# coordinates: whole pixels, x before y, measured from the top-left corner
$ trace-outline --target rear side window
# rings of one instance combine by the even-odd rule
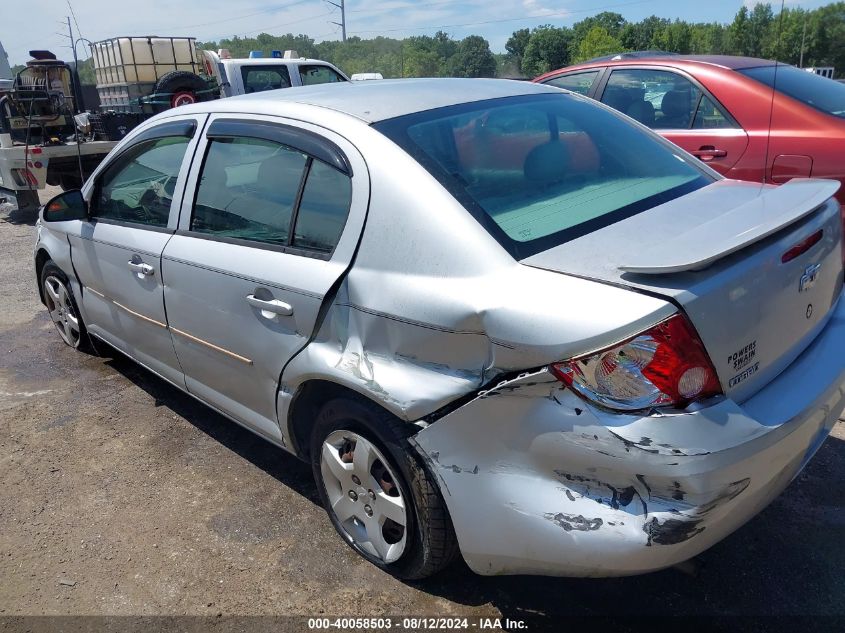
[[[314,160],[311,165],[298,210],[292,245],[327,253],[331,252],[338,241],[344,227],[351,200],[351,182],[348,176],[320,161]]]
[[[339,82],[344,82],[345,79],[328,66],[320,65],[299,65],[299,71],[302,85],[312,85]]]
[[[744,69],[737,71],[769,87],[775,87],[777,91],[827,114],[841,118],[845,118],[845,84],[823,77],[808,71],[785,65],[778,65],[776,70],[774,65],[762,67]]]
[[[91,213],[94,218],[133,223],[162,228],[167,226],[174,191],[181,166],[190,138],[183,136],[165,137],[143,141],[123,152],[105,171],[96,184]]]
[[[687,78],[671,71],[639,69],[623,69],[612,72],[601,98],[602,102],[626,114],[653,129],[705,129],[735,127],[730,119],[715,103]]]
[[[292,214],[306,163],[307,157],[301,153],[271,141],[249,138],[224,138],[211,140],[202,173],[191,225],[192,231],[277,245],[287,245]]]
[[[577,73],[556,77],[542,83],[560,88],[565,89],[585,95],[590,91],[595,80],[599,73],[599,70]]]
[[[374,126],[406,150],[450,191],[470,213],[518,260],[583,235],[709,184],[712,180],[677,150],[622,118],[587,101],[562,93],[497,99],[438,109],[384,121]]]
[[[330,254],[339,240],[347,217],[351,200],[351,180],[347,175],[299,150],[274,141],[256,138],[229,137],[210,139],[200,178],[190,226],[192,231],[226,239],[241,240],[284,248],[291,247]]]
[[[242,66],[241,70],[245,93],[251,93],[283,88],[287,88],[291,86],[289,74],[287,67],[283,65],[276,66]]]

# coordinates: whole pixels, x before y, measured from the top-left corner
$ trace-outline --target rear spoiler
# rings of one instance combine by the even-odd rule
[[[762,188],[759,196],[706,223],[689,230],[637,254],[634,260],[617,268],[626,272],[655,275],[700,270],[721,259],[775,233],[815,211],[837,192],[841,183],[833,180],[797,178],[775,188]]]

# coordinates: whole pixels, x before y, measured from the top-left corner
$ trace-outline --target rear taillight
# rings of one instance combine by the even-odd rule
[[[551,370],[562,382],[586,399],[612,409],[630,411],[659,407],[683,407],[692,402],[723,393],[716,372],[702,343],[692,326],[682,314],[676,314],[637,336],[610,349],[551,365]]]

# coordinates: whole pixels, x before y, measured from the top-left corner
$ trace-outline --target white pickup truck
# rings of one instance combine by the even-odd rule
[[[307,85],[350,81],[348,77],[336,67],[326,61],[296,57],[295,51],[273,51],[269,57],[232,58],[227,50],[222,49],[217,52],[209,51],[201,52],[210,72],[220,85],[221,97],[225,97],[267,90]]]

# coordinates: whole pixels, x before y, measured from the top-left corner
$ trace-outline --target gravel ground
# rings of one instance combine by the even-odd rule
[[[402,583],[363,561],[341,542],[318,503],[309,467],[227,421],[118,354],[97,357],[74,352],[61,343],[36,295],[31,250],[34,239],[33,218],[0,218],[0,359],[0,615],[306,615],[310,616],[459,615],[524,619],[535,629],[558,624],[573,616],[625,618],[632,615],[763,616],[801,616],[801,629],[824,629],[845,623],[845,424],[841,421],[809,467],[765,512],[701,557],[697,577],[672,570],[636,578],[596,580],[474,576],[462,563],[426,583]]]

